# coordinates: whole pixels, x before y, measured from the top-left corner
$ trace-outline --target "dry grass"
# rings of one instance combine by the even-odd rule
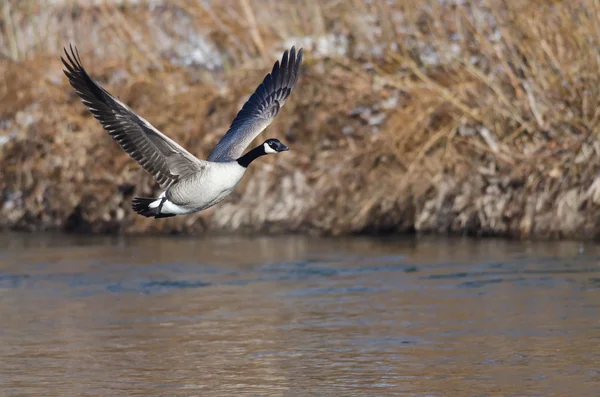
[[[444,0],[404,1],[271,1],[251,0],[208,2],[199,0],[157,1],[64,1],[48,7],[32,1],[3,2],[0,29],[0,137],[6,141],[0,148],[0,213],[5,227],[129,232],[158,231],[195,232],[205,230],[319,231],[329,233],[414,230],[522,236],[595,237],[600,229],[598,205],[600,201],[598,124],[600,120],[600,6],[597,1],[485,0],[468,2]],[[106,88],[194,153],[205,157],[224,132],[245,98],[284,49],[292,44],[304,46],[308,53],[300,84],[275,122],[261,138],[274,135],[292,146],[292,152],[256,163],[232,199],[198,215],[155,221],[135,216],[130,209],[130,196],[159,192],[151,179],[115,145],[79,102],[62,75],[58,54],[69,41],[77,44],[87,68]]]

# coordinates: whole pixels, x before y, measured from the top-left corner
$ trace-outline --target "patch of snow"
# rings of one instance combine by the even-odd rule
[[[328,56],[343,56],[347,55],[349,46],[348,39],[346,36],[331,34],[315,37],[310,36],[294,37],[290,37],[284,41],[283,46],[287,49],[294,45],[298,48],[301,47],[305,48],[305,51],[310,51],[312,57],[320,58]],[[274,56],[280,56],[279,50],[273,53]]]

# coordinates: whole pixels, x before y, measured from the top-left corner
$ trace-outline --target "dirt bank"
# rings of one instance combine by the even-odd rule
[[[62,6],[26,8],[26,1],[4,12],[0,48],[0,226],[11,229],[110,232],[294,231],[336,234],[360,232],[447,232],[523,237],[594,238],[600,234],[600,144],[598,140],[600,32],[595,28],[600,11],[594,1],[521,1],[451,2],[430,0],[396,5],[357,1],[353,7],[320,5],[307,10],[296,5],[261,7],[258,1],[235,2],[238,12],[231,15],[232,4],[224,1],[209,7],[200,2],[137,2],[126,5],[89,5],[67,10]],[[260,138],[277,137],[291,146],[293,151],[255,162],[232,198],[200,214],[154,221],[135,215],[130,208],[131,196],[159,194],[157,184],[109,138],[76,97],[61,72],[60,47],[71,40],[78,45],[85,65],[96,79],[152,123],[198,156],[206,156],[227,128],[238,109],[283,50],[293,42],[305,47],[307,57],[299,85],[276,120]],[[47,34],[30,33],[44,21]]]

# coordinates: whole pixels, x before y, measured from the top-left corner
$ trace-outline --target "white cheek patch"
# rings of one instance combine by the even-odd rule
[[[263,144],[265,153],[269,154],[273,154],[278,152],[272,148],[266,143]]]

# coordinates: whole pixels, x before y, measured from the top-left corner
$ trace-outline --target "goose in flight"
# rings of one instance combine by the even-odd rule
[[[271,72],[265,78],[235,117],[228,130],[212,151],[206,160],[199,159],[157,129],[93,80],[84,69],[77,50],[70,46],[70,53],[64,48],[66,58],[60,57],[67,70],[63,70],[82,102],[110,135],[142,168],[151,174],[163,190],[157,198],[134,197],[132,207],[137,213],[147,217],[162,218],[197,212],[217,204],[229,195],[239,183],[251,162],[261,156],[289,150],[287,146],[276,139],[269,139],[245,154],[244,150],[275,118],[296,85],[303,57],[302,48],[297,53],[294,47],[284,52],[281,62],[276,61]]]

